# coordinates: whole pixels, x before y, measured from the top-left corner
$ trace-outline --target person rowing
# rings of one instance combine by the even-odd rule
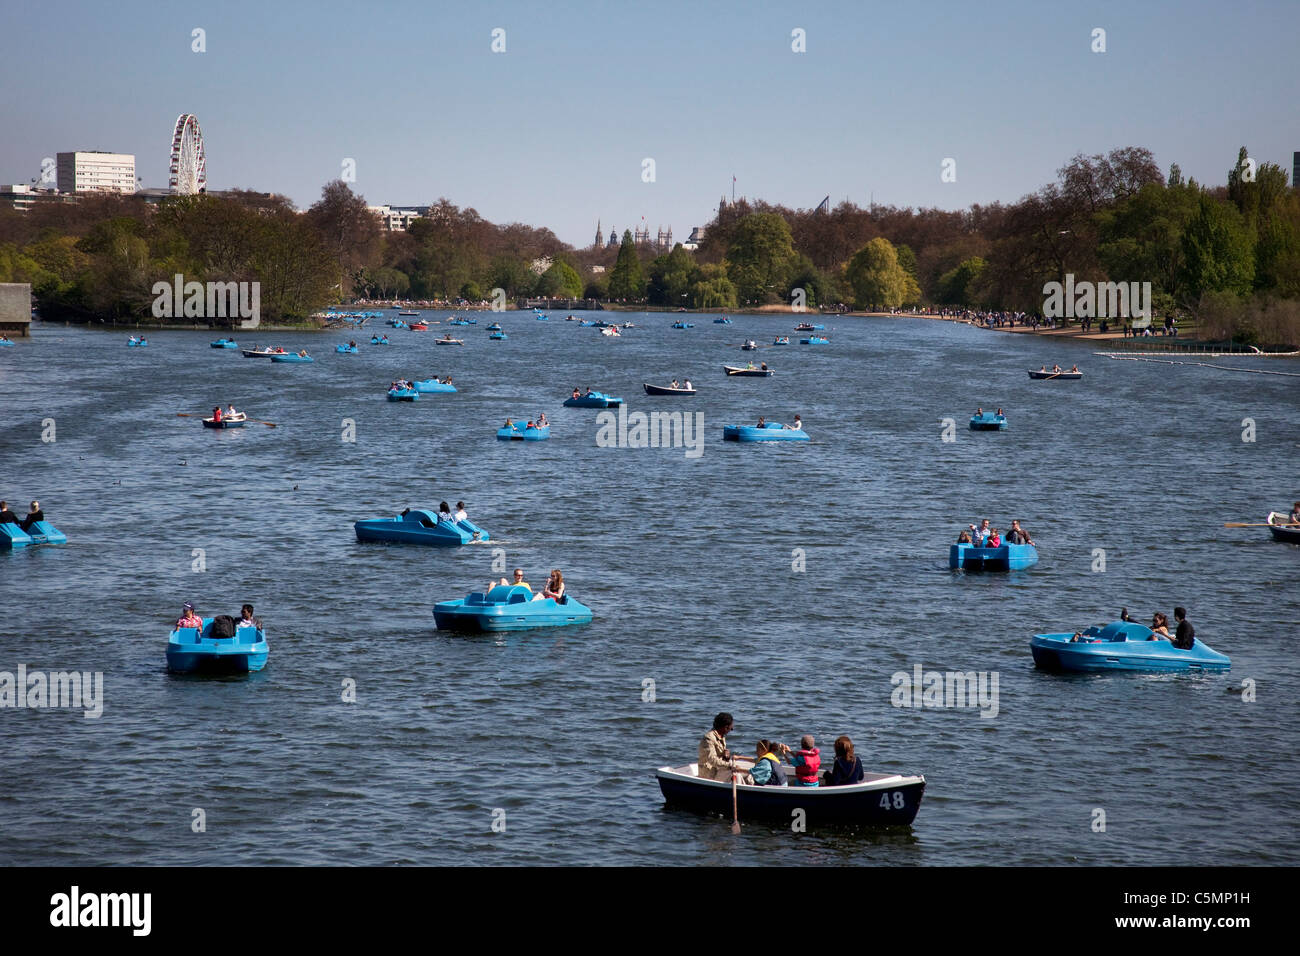
[[[794,418],[793,424],[782,425],[784,429],[795,430],[802,430],[802,421],[800,415],[796,414]]]
[[[1062,372],[1062,370],[1059,364],[1055,364],[1051,372],[1058,374]]]

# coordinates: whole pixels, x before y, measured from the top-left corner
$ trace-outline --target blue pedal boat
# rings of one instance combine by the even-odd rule
[[[1037,563],[1038,554],[1034,545],[1021,545],[1005,543],[998,547],[977,547],[970,544],[961,543],[950,545],[949,566],[952,570],[983,571],[1008,571],[1023,570]]]
[[[772,344],[775,346],[790,345],[790,340],[788,336],[781,336],[776,338],[775,338]]]
[[[1035,634],[1030,641],[1034,663],[1041,669],[1078,672],[1115,671],[1153,672],[1220,672],[1230,670],[1230,658],[1210,648],[1198,639],[1193,638],[1193,647],[1185,650],[1174,647],[1168,638],[1160,637],[1151,640],[1152,629],[1135,622],[1115,621],[1102,627],[1090,627],[1077,635],[1070,633]]]
[[[413,382],[412,384],[415,390],[419,393],[455,393],[458,389],[450,382],[442,382],[435,378],[427,380]]]
[[[373,337],[370,341],[370,345],[389,345],[391,344],[389,340],[385,338],[382,339],[378,337]]]
[[[387,391],[387,398],[389,402],[405,401],[409,401],[413,402],[418,400],[420,396],[420,392],[414,388],[402,389],[398,389],[394,388]]]
[[[751,426],[725,425],[723,431],[724,440],[743,442],[810,441],[810,436],[803,429],[786,428],[782,423],[768,422],[763,427]]]
[[[494,322],[488,326],[487,325],[487,330],[491,332],[498,331],[502,331],[502,326],[498,322]]]
[[[861,783],[839,786],[765,786],[737,784],[735,803],[738,820],[761,820],[788,825],[796,811],[804,811],[806,824],[814,825],[908,826],[915,820],[925,788],[925,776],[866,772]],[[733,814],[732,782],[698,777],[698,764],[693,763],[680,767],[661,766],[655,773],[666,805],[694,812],[731,818]],[[743,758],[736,761],[741,770],[749,770],[753,763]]]
[[[272,363],[285,364],[311,363],[315,360],[309,355],[300,355],[296,353],[285,353],[281,354],[275,354],[271,356]]]
[[[546,627],[558,627],[591,623],[592,610],[566,594],[558,603],[552,598],[534,600],[534,595],[528,588],[512,585],[496,585],[485,595],[481,592],[472,592],[465,598],[437,603],[433,611],[438,630],[480,632],[514,631]]]
[[[222,338],[210,343],[210,347],[216,349],[238,349],[237,341],[225,338]]]
[[[376,541],[419,544],[437,546],[459,546],[475,541],[489,541],[490,535],[468,519],[455,524],[439,520],[435,512],[424,509],[411,509],[400,515],[390,518],[360,520],[354,523],[354,530],[359,541]]]
[[[489,340],[499,340],[503,341],[508,339],[507,333],[499,331],[489,333]]]
[[[31,545],[48,544],[67,544],[67,537],[47,521],[38,521],[31,525],[28,531],[24,532],[18,523],[0,523],[0,550],[13,550]]]
[[[725,317],[721,318],[713,319],[713,323],[716,324],[727,325],[734,324],[730,318]]]
[[[202,632],[195,628],[176,629],[170,632],[166,654],[168,670],[175,673],[242,673],[260,671],[265,667],[269,653],[269,647],[263,629],[251,627],[237,627],[233,638],[211,638],[212,618],[204,618]]]
[[[829,344],[829,339],[818,336],[813,336],[799,340],[804,345],[812,345]]]
[[[409,329],[410,327],[407,323],[400,319],[390,319],[388,324],[396,330],[401,329]]]
[[[127,341],[127,347],[147,347],[148,343],[147,339],[143,338],[138,339],[132,338]]]
[[[694,328],[694,324],[679,321],[673,323],[672,326],[673,329],[687,329]]]
[[[570,397],[563,402],[565,407],[602,408],[616,407],[623,404],[623,400],[598,392],[591,392],[590,394],[582,395],[577,398]]]
[[[12,347],[16,345],[15,342],[6,338],[0,338],[0,347]]]
[[[342,354],[349,354],[347,353],[355,354],[360,350],[355,346],[339,344],[341,345],[336,345],[336,352]]]
[[[972,416],[969,425],[970,430],[1005,430],[1008,426],[1006,416],[995,413],[986,412]]]
[[[498,440],[523,441],[540,441],[550,439],[550,426],[534,427],[525,427],[516,422],[507,427],[503,427],[496,432]]]

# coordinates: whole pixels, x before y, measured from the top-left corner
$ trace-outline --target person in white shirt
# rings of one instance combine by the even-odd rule
[[[458,523],[462,521],[467,520],[468,516],[465,510],[465,505],[463,501],[457,501],[457,510],[454,515],[454,520]]]
[[[972,544],[977,547],[985,547],[985,540],[991,532],[989,519],[983,519],[978,528],[973,524],[969,526],[972,539]]]
[[[793,430],[802,430],[802,423],[800,415],[796,414],[793,424],[785,425],[785,428]]]
[[[241,611],[241,618],[237,623],[237,628],[251,627],[261,629],[261,622],[254,617],[254,607],[250,604],[243,604]]]
[[[692,386],[689,379],[685,379],[684,385],[683,387],[687,390],[691,390]]]

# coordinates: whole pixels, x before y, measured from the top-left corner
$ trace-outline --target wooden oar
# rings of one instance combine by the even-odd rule
[[[741,831],[741,827],[738,818],[738,787],[737,782],[738,778],[738,774],[733,772],[732,776],[733,804],[733,816],[732,833],[738,835]]]
[[[245,419],[245,421],[250,422],[262,424],[273,428],[278,426],[277,424],[272,422],[252,419]]]
[[[1050,380],[1062,374],[1062,372],[1057,372],[1048,376],[1045,380]]]

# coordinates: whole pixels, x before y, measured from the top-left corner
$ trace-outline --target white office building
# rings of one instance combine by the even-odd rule
[[[401,206],[382,205],[367,207],[371,212],[379,217],[385,228],[391,232],[399,232],[406,231],[415,220],[420,218],[428,212],[429,206]]]
[[[133,194],[137,189],[134,155],[94,151],[76,151],[57,153],[57,189],[62,193],[98,192],[102,191]]]

